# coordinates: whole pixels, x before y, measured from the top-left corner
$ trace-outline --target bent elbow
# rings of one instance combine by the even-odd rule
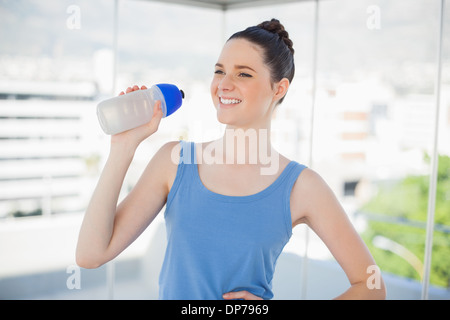
[[[383,288],[377,289],[373,289],[369,298],[367,299],[374,300],[386,300],[386,290],[384,286]]]
[[[366,282],[366,286],[369,290],[369,295],[367,299],[374,300],[385,300],[386,298],[387,293],[385,284],[382,278],[380,278],[380,282],[375,286],[368,286]]]
[[[387,291],[386,286],[383,280],[381,282],[381,286],[377,291],[377,299],[381,300],[385,300],[387,295]]]
[[[100,264],[95,263],[86,259],[80,258],[76,258],[76,264],[80,267],[86,269],[95,269],[101,266],[100,265]]]
[[[89,269],[95,269],[105,264],[89,256],[81,254],[77,252],[75,259],[77,265],[82,268]]]

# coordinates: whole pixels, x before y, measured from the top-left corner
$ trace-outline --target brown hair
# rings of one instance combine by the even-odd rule
[[[265,21],[255,26],[250,27],[234,34],[227,40],[242,38],[258,45],[263,51],[263,57],[265,64],[270,68],[272,83],[279,82],[282,78],[287,78],[291,84],[295,72],[293,43],[283,25],[276,19],[272,19],[269,21]],[[284,96],[279,102],[280,103],[284,100]]]

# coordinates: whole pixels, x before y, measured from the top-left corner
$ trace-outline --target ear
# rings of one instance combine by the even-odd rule
[[[274,93],[275,93],[274,97],[274,101],[277,101],[283,98],[286,94],[290,85],[290,83],[288,79],[286,78],[284,78],[279,81],[279,82],[275,84],[274,89]]]

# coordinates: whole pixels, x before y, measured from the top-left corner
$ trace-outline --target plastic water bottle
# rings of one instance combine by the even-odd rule
[[[113,135],[128,130],[132,129],[149,122],[153,115],[153,108],[157,100],[161,100],[161,108],[163,112],[163,117],[167,117],[174,112],[181,106],[184,96],[184,92],[172,84],[157,84],[146,90],[137,90],[129,93],[105,100],[99,103],[97,107],[97,115],[101,127],[106,134]]]

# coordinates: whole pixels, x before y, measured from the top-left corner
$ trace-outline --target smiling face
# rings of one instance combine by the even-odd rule
[[[215,68],[215,73],[211,85],[211,93],[213,101],[217,111],[217,116],[219,121],[232,127],[268,127],[270,123],[272,113],[277,101],[286,93],[289,83],[286,78],[274,85],[271,81],[271,76],[269,68],[264,64],[261,49],[245,39],[231,39],[224,46]]]

